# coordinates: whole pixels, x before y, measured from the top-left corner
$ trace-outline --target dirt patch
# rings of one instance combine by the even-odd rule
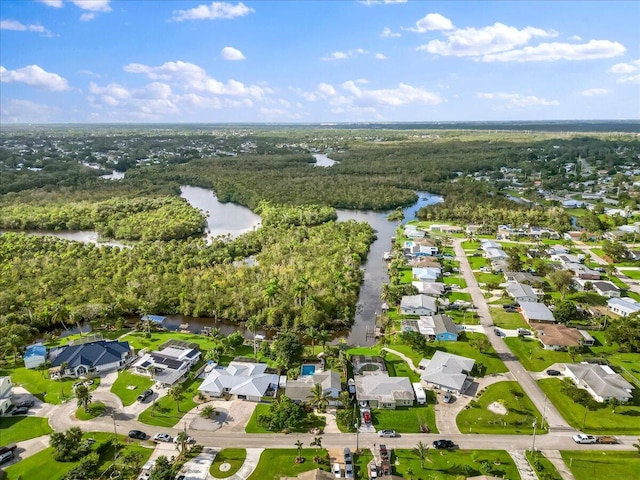
[[[497,402],[493,402],[486,408],[492,412],[499,415],[507,415],[508,411],[507,410],[501,403]]]

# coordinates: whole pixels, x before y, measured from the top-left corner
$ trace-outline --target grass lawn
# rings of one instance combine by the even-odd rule
[[[630,270],[632,269],[626,269],[624,270],[620,270],[624,275],[632,279],[636,280],[640,280],[640,269]]]
[[[247,480],[278,480],[284,476],[295,477],[300,473],[318,468],[329,471],[329,465],[320,466],[312,461],[315,455],[315,449],[311,448],[303,448],[300,455],[306,460],[302,463],[296,463],[295,460],[298,454],[297,448],[289,449],[267,449],[262,452],[259,463],[256,468]],[[322,457],[327,454],[325,450],[321,450],[318,454]],[[291,436],[291,444],[295,445],[296,440],[295,436]]]
[[[476,279],[479,284],[485,284],[494,283],[498,285],[505,282],[504,276],[500,274],[496,274],[480,272],[473,272]]]
[[[555,363],[572,363],[571,357],[567,352],[544,350],[541,343],[538,340],[530,338],[507,337],[504,340],[509,348],[522,364],[527,371],[543,371],[551,365]],[[582,355],[578,354],[575,361],[580,361]]]
[[[613,479],[627,479],[640,478],[640,457],[637,452],[603,451],[581,450],[583,451],[562,451],[561,454],[564,461],[569,467],[576,480]]]
[[[370,450],[366,449],[362,449],[361,454],[353,453],[354,465],[354,472],[357,478],[367,478],[368,470],[368,464],[373,460],[373,456]]]
[[[563,480],[563,477],[559,474],[552,462],[539,452],[531,453],[531,450],[525,450],[526,457],[532,467],[535,471],[539,478],[543,478],[546,480]]]
[[[409,478],[408,471],[414,472],[414,478],[436,478],[440,480],[456,480],[460,478],[464,478],[489,474],[501,478],[507,478],[511,480],[517,480],[521,478],[513,461],[506,451],[489,451],[455,450],[448,451],[429,449],[427,456],[424,463],[425,469],[421,468],[420,460],[414,450],[404,449],[395,449],[392,454],[397,460],[396,465],[392,464],[392,470],[394,474],[400,475],[404,478]]]
[[[427,397],[427,405],[423,406],[405,407],[399,407],[394,410],[386,409],[372,409],[372,423],[377,430],[392,429],[400,433],[420,433],[420,424],[426,424],[429,428],[431,433],[438,433],[435,421],[435,414],[433,408],[435,401],[435,395],[433,391],[425,390]]]
[[[466,288],[467,286],[466,282],[463,277],[459,276],[445,276],[443,279],[443,283],[446,285],[450,285],[454,284],[459,285],[460,288]]]
[[[484,257],[480,256],[476,257],[470,256],[468,256],[468,260],[472,270],[480,270],[481,267],[490,266],[490,263],[488,259]]]
[[[519,313],[510,313],[505,311],[502,307],[494,308],[490,308],[490,314],[493,320],[494,324],[498,327],[508,329],[529,328],[527,324]]]
[[[389,344],[388,348],[399,352],[411,359],[416,367],[422,358],[425,356],[414,350],[408,345],[401,343],[395,344]],[[387,353],[387,359],[391,357],[397,359],[398,357],[394,355]],[[353,351],[357,349],[351,349],[347,352],[351,355],[352,350]],[[378,355],[378,353],[373,353],[373,355]],[[372,353],[368,353],[368,355],[372,355]]]
[[[63,337],[58,337],[55,341],[46,343],[46,346],[49,347],[67,345],[71,342],[78,339],[85,337],[88,335],[100,335],[103,339],[108,340],[114,340],[118,338],[123,334],[133,331],[129,328],[125,328],[120,330],[99,330],[93,331],[88,334],[85,332],[82,334],[79,333],[70,335]]]
[[[391,353],[387,353],[385,357],[385,362],[386,366],[389,376],[396,377],[408,377],[411,382],[420,382],[420,375],[411,370],[405,360]]]
[[[477,401],[473,402],[458,414],[456,421],[461,432],[465,433],[498,434],[533,434],[532,422],[536,418],[541,419],[540,414],[517,382],[508,381],[493,384],[484,389]],[[492,412],[488,407],[495,402],[499,403],[508,410],[505,415]],[[538,430],[539,435],[547,432]]]
[[[185,413],[196,407],[196,403],[192,400],[198,393],[197,389],[202,382],[202,379],[188,379],[182,384],[185,390],[182,399],[179,403],[179,412],[175,401],[168,396],[164,396],[159,400],[155,402],[155,409],[153,404],[139,415],[138,420],[144,424],[165,427],[173,427],[178,423]]]
[[[153,381],[151,378],[135,374],[126,370],[118,373],[118,377],[112,386],[110,391],[118,396],[122,401],[123,405],[127,406],[133,404],[140,393],[153,385]],[[127,387],[134,386],[135,388],[131,389]]]
[[[50,447],[13,465],[5,469],[8,476],[8,480],[27,479],[34,479],[47,478],[47,480],[60,480],[74,467],[80,462],[59,462],[54,460],[52,456],[53,449]],[[120,444],[125,446],[120,451],[120,455],[126,452],[132,451],[137,452],[142,456],[141,465],[145,463],[153,451],[153,449],[140,446],[140,443],[119,435],[118,437]],[[92,432],[85,437],[90,437],[96,440],[92,447],[93,451],[98,451],[101,445],[113,439],[113,434],[109,433],[96,432]],[[104,451],[100,454],[99,467],[99,471],[102,472],[113,463],[114,452],[112,447],[104,448]],[[46,472],[45,476],[42,475]]]
[[[485,375],[496,373],[503,373],[509,371],[491,346],[487,353],[482,353],[473,347],[468,341],[470,339],[477,335],[485,335],[478,333],[467,333],[466,335],[468,340],[459,340],[456,342],[442,342],[436,341],[431,344],[439,350],[475,359],[478,362],[482,363],[486,368]]]
[[[33,438],[48,434],[53,431],[49,426],[47,418],[39,417],[17,416],[15,417],[0,417],[0,445],[5,445],[10,443],[14,443]]]
[[[413,280],[413,275],[412,268],[401,268],[400,271],[400,283],[403,284],[411,284]]]
[[[454,323],[458,324],[475,325],[479,324],[479,318],[476,314],[474,310],[467,310],[463,311],[457,310],[450,310],[445,313],[451,317]]]
[[[73,397],[73,384],[77,382],[77,379],[66,379],[58,381],[49,379],[47,372],[28,369],[21,367],[0,369],[0,376],[9,375],[14,385],[22,386],[32,394],[44,402],[54,404],[61,404],[63,401]],[[94,381],[93,389],[98,383]]]
[[[156,332],[152,332],[150,337],[146,338],[144,332],[135,332],[128,334],[125,340],[138,351],[143,348],[150,350],[158,350],[160,345],[171,339],[179,340],[198,344],[202,351],[206,351],[216,343],[206,336],[192,333],[186,334],[177,332],[161,331]]]
[[[262,427],[258,423],[258,419],[260,415],[268,414],[270,405],[265,403],[258,403],[245,428],[245,433],[281,433],[279,432],[275,432]],[[311,413],[308,416],[306,421],[297,429],[292,432],[304,433],[315,427],[324,428],[326,424],[326,419],[323,417],[319,417]]]
[[[481,243],[478,241],[464,240],[461,245],[463,249],[468,250],[476,250],[480,247]]]
[[[457,300],[458,300],[467,302],[472,303],[472,299],[471,294],[467,293],[459,292],[453,292],[448,295],[449,300],[453,303]]]
[[[101,402],[91,402],[88,408],[88,412],[83,409],[85,408],[78,408],[76,412],[75,416],[78,420],[85,421],[90,420],[99,416],[103,415],[105,410],[105,405]]]
[[[640,393],[635,394],[630,405],[620,405],[615,408],[615,414],[607,404],[597,410],[588,410],[583,406],[575,402],[568,396],[561,391],[561,380],[556,378],[542,379],[538,383],[549,399],[556,407],[568,423],[576,429],[595,434],[622,434],[637,435],[640,429]]]
[[[240,448],[226,448],[219,452],[216,456],[209,470],[210,474],[216,478],[226,478],[236,473],[242,466],[246,458],[246,449]],[[226,471],[220,470],[220,466],[225,463],[230,464],[230,469]]]

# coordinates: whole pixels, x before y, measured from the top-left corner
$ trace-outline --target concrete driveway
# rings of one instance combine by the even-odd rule
[[[179,475],[184,475],[186,480],[205,480],[211,477],[209,473],[209,469],[220,449],[205,447],[200,455],[184,464],[180,471]]]

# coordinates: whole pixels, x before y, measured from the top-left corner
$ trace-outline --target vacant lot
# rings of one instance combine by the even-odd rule
[[[635,479],[640,478],[640,457],[637,452],[597,451],[583,451],[562,451],[561,454],[564,462],[568,465],[576,480],[615,479]]]

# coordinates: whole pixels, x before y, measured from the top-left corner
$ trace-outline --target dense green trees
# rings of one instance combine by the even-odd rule
[[[614,343],[618,343],[620,346],[620,351],[623,352],[640,353],[640,315],[634,314],[628,317],[615,320],[610,322],[605,334],[608,341]]]

